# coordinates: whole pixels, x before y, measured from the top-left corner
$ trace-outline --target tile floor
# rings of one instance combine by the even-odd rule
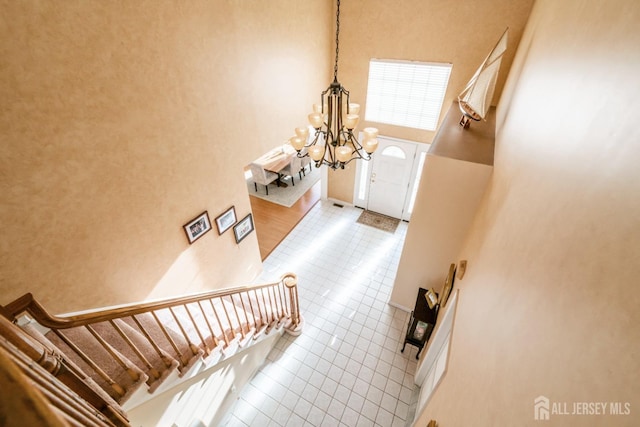
[[[387,304],[393,284],[408,223],[401,223],[394,234],[356,223],[362,210],[348,207],[340,208],[327,201],[320,201],[264,262],[264,272],[256,282],[276,280],[284,273],[290,271],[298,275],[301,312],[305,320],[303,332],[298,338],[285,334],[270,353],[267,361],[240,393],[238,399],[223,421],[226,427],[247,426],[404,426],[413,420],[418,388],[412,381],[416,366],[416,349],[408,344],[404,354],[400,352],[409,314]]]

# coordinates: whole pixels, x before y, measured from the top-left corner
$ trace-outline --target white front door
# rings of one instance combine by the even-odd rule
[[[379,213],[396,218],[402,218],[403,212],[409,192],[409,184],[416,152],[416,144],[393,139],[387,139],[379,136],[379,147],[372,160],[372,168],[370,177],[367,209]]]

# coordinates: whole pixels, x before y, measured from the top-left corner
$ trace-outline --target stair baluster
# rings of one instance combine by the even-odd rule
[[[89,357],[59,330],[53,330],[54,334],[57,336],[68,346],[107,383],[119,396],[124,396],[126,393],[125,389],[113,379]]]
[[[226,333],[222,323],[216,310],[213,301],[213,299],[209,299],[212,309],[216,318],[217,322],[222,334],[224,342],[225,342],[225,347],[228,347],[230,344],[229,339]]]
[[[53,375],[62,379],[73,390],[79,390],[84,402],[100,411],[117,425],[126,425],[124,414],[119,406],[136,393],[136,397],[132,402],[144,400],[136,390],[152,392],[169,376],[176,382],[194,366],[207,369],[223,357],[230,357],[241,347],[276,328],[286,325],[284,330],[297,336],[301,329],[296,276],[288,272],[277,283],[226,289],[138,304],[132,304],[69,316],[51,316],[29,293],[0,308],[0,316],[15,322],[19,315],[30,315],[24,321],[24,336],[12,335],[11,330],[22,330],[15,326],[6,330],[0,327],[3,337],[13,336],[23,358],[37,362]],[[48,388],[44,391],[54,410],[73,413],[72,417],[84,417],[86,411],[80,406],[69,407],[68,398]],[[169,375],[177,367],[178,375]]]
[[[153,379],[156,380],[160,378],[160,374],[157,370],[131,340],[114,321],[115,320],[110,320],[109,323],[123,339],[129,346],[134,352],[147,369],[147,371],[151,374]]]
[[[203,316],[203,318],[211,334],[212,342],[213,340],[214,347],[218,347],[219,343],[219,342],[214,332],[208,317],[205,312],[203,307],[201,301],[197,301],[197,304]]]

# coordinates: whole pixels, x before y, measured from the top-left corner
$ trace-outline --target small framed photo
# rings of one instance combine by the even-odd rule
[[[413,339],[420,341],[421,341],[425,338],[425,334],[427,330],[428,325],[427,323],[422,321],[418,321],[415,328],[413,335]]]
[[[196,240],[201,237],[206,233],[211,230],[211,226],[207,211],[204,212],[183,226],[189,242],[191,244]]]
[[[427,301],[428,305],[430,309],[433,309],[438,302],[438,295],[433,288],[431,288],[425,293],[425,297]]]
[[[227,210],[216,218],[215,220],[219,234],[221,235],[232,226],[236,224],[237,220],[234,205]]]
[[[236,242],[237,244],[241,241],[249,234],[254,230],[254,226],[252,218],[252,214],[250,213],[244,218],[240,221],[234,226],[234,231]]]

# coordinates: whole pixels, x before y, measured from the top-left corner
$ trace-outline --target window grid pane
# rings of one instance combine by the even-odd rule
[[[428,130],[435,130],[439,117],[451,70],[451,64],[374,60],[370,60],[370,66],[365,119],[369,121]]]

